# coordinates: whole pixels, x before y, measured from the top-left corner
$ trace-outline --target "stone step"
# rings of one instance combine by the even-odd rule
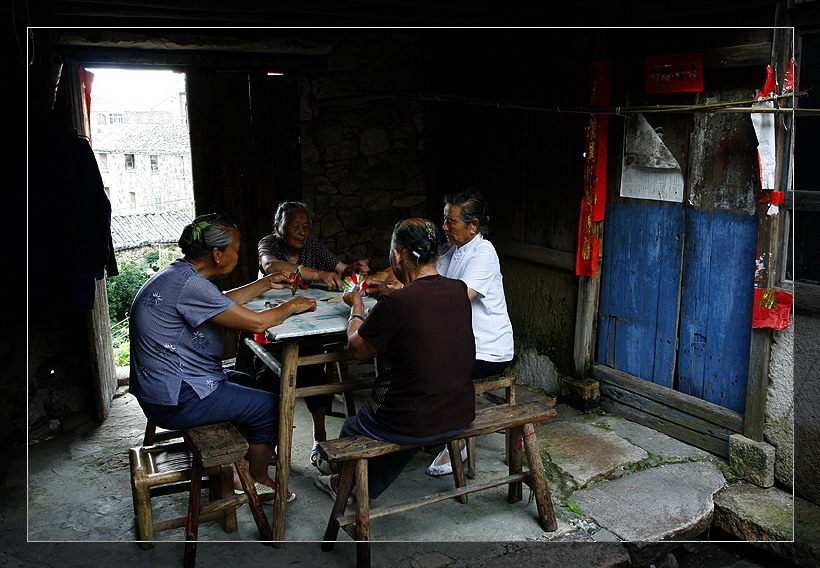
[[[572,500],[584,515],[623,540],[637,542],[668,540],[683,540],[696,537],[706,531],[712,520],[714,508],[713,495],[725,486],[725,479],[716,466],[705,462],[689,462],[662,466],[627,475],[616,480],[597,484],[572,493]]]
[[[714,525],[724,531],[744,541],[791,541],[793,537],[793,524],[794,502],[792,495],[777,488],[762,488],[749,483],[741,483],[724,488],[715,497],[715,514]]]

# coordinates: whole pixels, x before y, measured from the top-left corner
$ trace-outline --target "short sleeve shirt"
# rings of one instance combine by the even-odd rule
[[[318,270],[327,271],[333,271],[340,260],[330,252],[328,248],[313,235],[309,235],[304,246],[300,252],[297,264]],[[284,252],[282,238],[275,233],[273,233],[262,238],[258,244],[258,253],[260,260],[260,272],[264,272],[261,268],[261,257],[264,255],[270,255],[281,261],[287,262],[288,260]]]
[[[235,303],[203,276],[187,261],[180,259],[166,266],[145,283],[134,299],[130,313],[131,392],[142,402],[164,405],[177,405],[182,380],[188,383],[200,398],[204,398],[216,389],[219,382],[226,379],[222,364],[224,351],[221,335],[221,326],[208,320],[232,307]]]
[[[493,245],[479,234],[468,243],[460,247],[453,245],[438,259],[436,267],[439,273],[447,277],[461,280],[470,288],[476,291],[478,295],[471,301],[473,330],[476,343],[476,358],[483,361],[494,362],[504,362],[511,361],[514,355],[513,329],[508,315],[502,277],[499,260]]]
[[[380,297],[358,330],[359,335],[381,353],[386,353],[390,357],[391,371],[377,376],[371,397],[363,406],[379,423],[398,433],[418,437],[438,435],[467,426],[474,418],[474,390],[472,375],[475,357],[469,300],[463,282],[435,275],[418,279],[400,289]]]

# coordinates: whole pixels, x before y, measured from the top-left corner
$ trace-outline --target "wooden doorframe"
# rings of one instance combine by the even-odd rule
[[[95,281],[94,307],[86,315],[86,333],[89,350],[95,408],[97,417],[101,422],[107,418],[114,395],[118,385],[114,361],[106,283],[105,278]],[[88,118],[85,108],[84,87],[81,83],[80,74],[81,64],[74,59],[63,57],[63,67],[60,88],[65,88],[70,100],[74,124],[81,136],[89,137]]]

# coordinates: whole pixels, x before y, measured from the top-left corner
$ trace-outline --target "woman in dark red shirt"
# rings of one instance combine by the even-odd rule
[[[352,308],[347,332],[350,351],[360,360],[372,358],[377,352],[380,359],[388,359],[388,372],[379,373],[371,395],[356,415],[347,419],[339,435],[343,437],[359,434],[399,444],[424,444],[462,431],[474,420],[474,388],[472,379],[475,351],[470,303],[464,282],[441,276],[436,270],[435,263],[444,240],[438,228],[429,220],[414,218],[399,222],[394,229],[389,256],[392,271],[404,286],[381,296],[365,319],[362,299],[357,289],[344,295],[344,300]],[[369,489],[371,498],[380,495],[400,473],[418,450],[409,450],[369,460]],[[338,478],[319,478],[316,483],[331,495]]]

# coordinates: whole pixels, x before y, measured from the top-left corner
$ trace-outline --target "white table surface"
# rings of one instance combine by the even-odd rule
[[[258,312],[265,309],[265,302],[269,301],[272,307],[299,296],[316,299],[317,303],[316,312],[306,312],[290,316],[280,325],[269,328],[266,332],[267,340],[274,341],[290,338],[310,336],[342,332],[347,331],[350,308],[341,299],[343,292],[311,287],[307,289],[297,289],[295,297],[290,289],[282,290],[271,290],[246,303],[244,307]],[[377,302],[373,298],[364,297],[365,313]],[[339,302],[329,302],[324,300],[338,298]]]

